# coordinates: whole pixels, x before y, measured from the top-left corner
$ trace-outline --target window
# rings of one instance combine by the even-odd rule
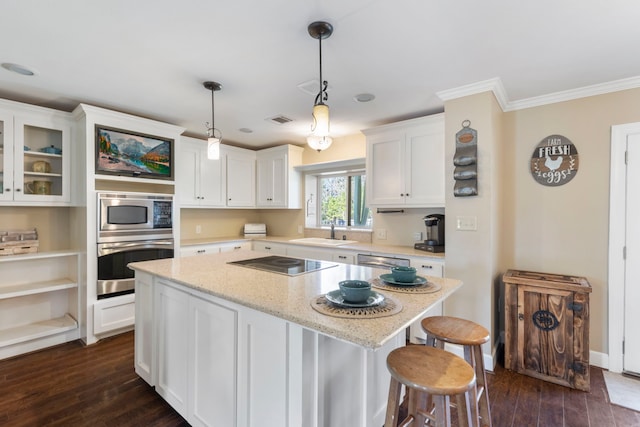
[[[319,211],[318,220],[318,226],[328,226],[335,221],[335,225],[340,226],[349,226],[361,228],[371,228],[372,224],[371,211],[366,207],[365,200],[365,192],[366,176],[363,171],[336,175],[318,176]]]

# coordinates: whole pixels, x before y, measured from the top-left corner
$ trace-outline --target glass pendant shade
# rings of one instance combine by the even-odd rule
[[[307,142],[310,147],[318,151],[321,151],[328,148],[332,143],[332,139],[329,135],[330,126],[329,117],[329,107],[325,104],[318,104],[313,107],[313,121],[312,134],[307,137]]]
[[[218,160],[220,157],[220,138],[213,137],[209,137],[208,139],[207,152],[207,158],[211,160]]]

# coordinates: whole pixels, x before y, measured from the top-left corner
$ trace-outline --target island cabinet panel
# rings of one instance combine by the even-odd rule
[[[236,346],[236,335],[238,320],[238,311],[221,305],[192,296],[189,300],[190,318],[188,332],[189,336],[188,349],[191,353],[188,359],[189,399],[189,418],[191,426],[236,426],[236,378],[237,372],[236,361],[238,357]]]
[[[304,401],[309,402],[308,409],[315,408],[316,412],[309,410],[304,412],[303,425],[334,426],[383,426],[385,417],[390,377],[386,364],[386,358],[391,351],[405,344],[405,333],[399,334],[376,351],[367,350],[359,346],[310,331],[305,331],[305,354],[304,358],[305,374]]]
[[[156,304],[157,310],[156,315],[158,351],[157,356],[157,379],[156,390],[176,411],[186,418],[187,414],[188,380],[188,336],[189,324],[188,311],[189,295],[169,285],[161,285],[156,287]]]
[[[572,276],[514,270],[510,270],[502,277],[505,284],[505,366],[509,369],[531,376],[569,387],[587,391],[590,387],[589,366],[589,295],[591,287],[585,278]]]
[[[155,357],[153,350],[153,325],[154,321],[153,316],[153,281],[152,276],[141,272],[136,273],[135,294],[138,302],[135,306],[135,325],[136,337],[141,338],[135,340],[134,350],[135,370],[136,374],[138,375],[151,386],[155,386],[154,372],[151,367],[154,366],[153,357]],[[139,303],[141,299],[144,303]]]
[[[241,316],[239,339],[240,359],[241,367],[239,371],[240,402],[239,409],[238,426],[261,426],[272,427],[300,425],[300,414],[301,388],[299,384],[301,376],[299,361],[298,338],[302,332],[298,328],[281,319],[251,309],[243,309]]]

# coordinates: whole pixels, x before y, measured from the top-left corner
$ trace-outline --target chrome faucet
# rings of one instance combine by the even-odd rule
[[[335,239],[335,218],[334,218],[330,225],[331,225],[331,228],[330,239]]]

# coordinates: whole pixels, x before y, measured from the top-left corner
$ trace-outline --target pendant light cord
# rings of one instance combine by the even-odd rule
[[[316,97],[314,105],[322,105],[325,103],[322,101],[328,101],[328,96],[327,92],[328,82],[323,80],[322,73],[322,36],[318,36],[319,44],[319,69],[320,83],[319,92]]]

